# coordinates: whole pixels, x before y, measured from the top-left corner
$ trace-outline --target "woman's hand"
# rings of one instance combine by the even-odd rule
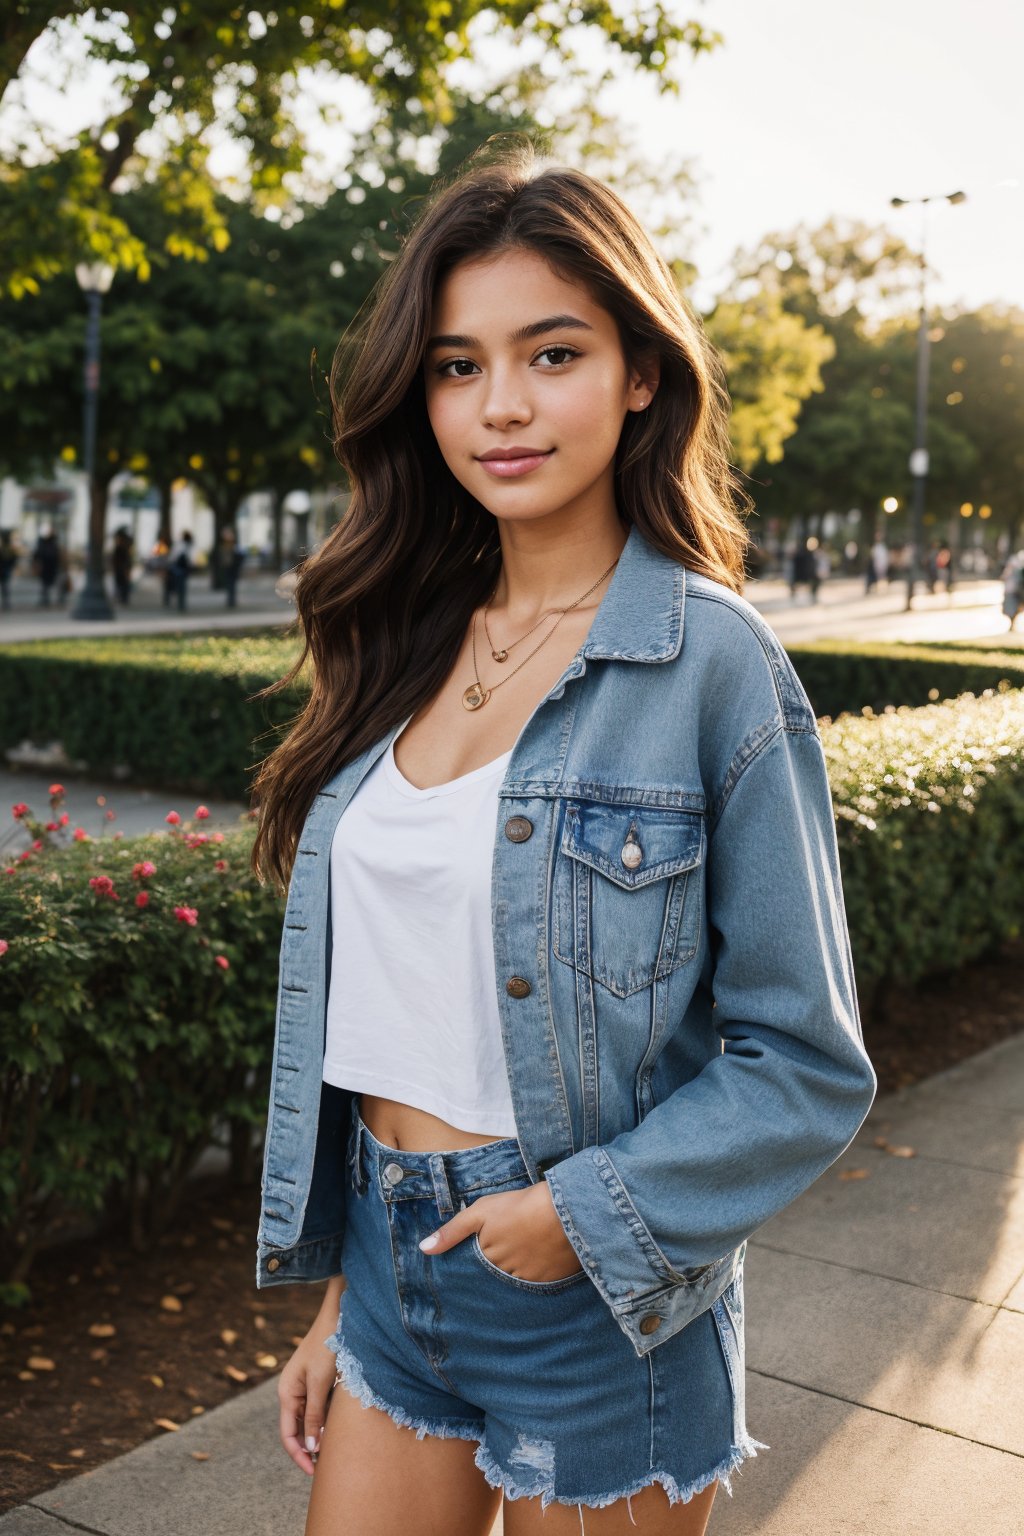
[[[498,1268],[526,1281],[547,1282],[569,1277],[583,1268],[558,1218],[547,1182],[542,1179],[527,1188],[481,1196],[453,1217],[419,1245],[432,1258],[446,1251],[476,1232],[484,1255]]]
[[[337,1326],[338,1310],[336,1306],[331,1317],[322,1311],[283,1369],[278,1380],[278,1396],[280,1408],[280,1439],[286,1451],[303,1472],[312,1475],[326,1417],[328,1398],[337,1374],[337,1362],[334,1354],[323,1342]]]

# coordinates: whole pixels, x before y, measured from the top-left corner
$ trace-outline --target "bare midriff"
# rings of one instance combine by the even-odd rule
[[[477,618],[477,651],[481,680],[486,688],[509,678],[478,711],[467,711],[462,701],[464,691],[474,680],[470,627],[453,669],[437,694],[411,718],[395,743],[395,762],[401,774],[417,789],[448,782],[506,753],[514,744],[541,698],[554,686],[585,639],[608,584],[603,584],[594,597],[564,615],[535,659],[510,678],[507,664],[497,665],[489,655],[479,614]],[[396,1100],[363,1092],[358,1095],[359,1114],[372,1135],[386,1145],[411,1152],[455,1150],[503,1139],[499,1134],[487,1135],[463,1130],[428,1112]],[[514,666],[537,645],[549,626],[543,625],[509,661]],[[490,627],[501,632],[500,617]]]

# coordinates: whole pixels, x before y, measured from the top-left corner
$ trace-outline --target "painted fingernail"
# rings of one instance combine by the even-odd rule
[[[438,1240],[438,1235],[434,1233],[422,1240],[418,1245],[421,1250],[428,1251],[436,1247]]]

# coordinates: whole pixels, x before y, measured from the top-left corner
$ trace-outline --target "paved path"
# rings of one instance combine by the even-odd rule
[[[289,572],[279,577],[264,572],[243,579],[238,588],[238,607],[228,610],[224,592],[211,592],[208,577],[202,576],[190,580],[186,611],[163,606],[162,590],[154,576],[146,575],[136,585],[129,606],[116,605],[113,620],[87,621],[70,617],[76,594],[63,604],[44,608],[36,606],[38,586],[21,581],[12,583],[12,607],[0,612],[0,644],[36,639],[186,631],[228,630],[290,624],[296,613],[290,595],[293,578]]]
[[[1024,1499],[1024,1035],[997,1046],[926,1082],[877,1101],[851,1148],[800,1199],[760,1230],[747,1249],[747,1428],[771,1448],[743,1464],[730,1497],[718,1492],[708,1536],[1022,1536]],[[271,1381],[117,1459],[37,1497],[0,1519],[0,1536],[68,1536],[73,1531],[130,1536],[300,1536],[310,1486],[276,1442],[276,1383]],[[912,1158],[886,1149],[913,1148]]]

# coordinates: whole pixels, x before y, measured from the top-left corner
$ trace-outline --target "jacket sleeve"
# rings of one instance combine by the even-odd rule
[[[753,732],[746,757],[738,751],[726,781],[730,786],[707,838],[706,900],[714,1001],[712,1020],[724,1046],[697,1075],[652,1108],[639,1125],[606,1144],[583,1149],[544,1173],[566,1235],[609,1305],[620,1315],[651,1289],[692,1280],[694,1270],[720,1261],[810,1185],[850,1144],[871,1106],[878,1083],[863,1044],[839,866],[835,822],[821,741],[816,729],[779,725],[775,732]],[[634,1332],[631,1317],[619,1317],[626,1332]]]

